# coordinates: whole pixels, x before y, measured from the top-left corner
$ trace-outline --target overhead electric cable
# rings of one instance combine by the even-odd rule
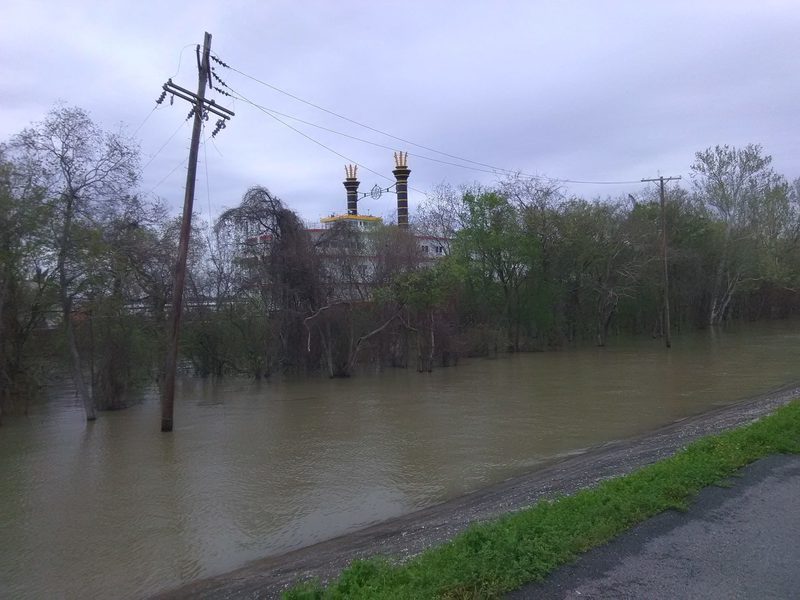
[[[149,160],[145,164],[142,168],[142,170],[145,170],[165,148],[186,124],[189,119],[182,121],[178,127],[169,137]]]
[[[133,132],[131,135],[132,137],[136,135],[146,123],[159,106],[157,102],[151,110],[139,125]]]
[[[286,118],[290,119],[297,122],[350,139],[381,148],[393,151],[397,151],[397,148],[362,138],[323,126],[258,104],[254,102],[250,102],[251,105],[263,111]],[[475,167],[443,160],[428,156],[409,152],[409,156],[452,166],[469,170],[493,174],[498,174],[498,171]],[[508,170],[508,174],[517,173]]]
[[[212,215],[210,195],[210,189],[208,167],[206,135],[205,134],[205,125],[203,125],[203,135],[202,139],[203,143],[203,161],[205,173],[208,210],[208,220],[211,224]]]
[[[188,158],[185,158],[179,163],[166,175],[154,186],[147,192],[148,197],[151,194],[159,187],[177,170],[188,162]]]
[[[551,181],[554,181],[564,183],[580,184],[603,185],[624,185],[641,183],[641,181],[631,180],[609,181],[599,181],[579,180],[552,178]]]
[[[504,168],[454,155],[392,134],[343,115],[300,97],[229,65],[216,56],[211,56],[213,60],[222,66],[258,83],[305,104],[356,125],[385,136],[422,149],[460,161],[484,167],[492,170],[484,172],[495,173],[499,172],[531,179],[565,183],[601,185],[641,184],[640,180],[612,181],[595,181],[557,178],[530,174],[517,170]],[[436,160],[428,157],[427,160]],[[441,161],[445,164],[454,164]],[[339,133],[332,129],[333,133]]]
[[[308,135],[304,132],[287,123],[277,116],[271,113],[266,109],[248,99],[239,92],[235,90],[225,83],[224,85],[242,101],[252,106],[312,142],[318,145],[332,153],[359,167],[380,177],[389,181],[394,182],[395,180],[358,162],[351,158],[337,151],[323,143]],[[424,195],[426,193],[408,186],[413,190]]]
[[[179,74],[182,60],[183,53],[184,53],[186,49],[195,46],[199,45],[195,43],[191,43],[193,44],[188,44],[185,46],[180,50],[178,63],[175,74],[172,76],[172,80],[173,79],[177,78],[178,74]]]
[[[302,98],[271,84],[246,73],[219,60],[216,56],[218,63],[227,68],[237,73],[258,83],[303,103],[341,119],[364,128],[399,141],[457,160],[474,164],[498,171],[507,171],[507,169],[461,157],[420,144],[411,141],[401,137],[386,132],[343,115]],[[536,179],[539,176],[527,175]]]

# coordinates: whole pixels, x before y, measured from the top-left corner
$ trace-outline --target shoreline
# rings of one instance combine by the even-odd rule
[[[478,490],[463,496],[290,552],[255,560],[233,571],[191,582],[181,587],[157,594],[154,598],[274,598],[294,583],[314,577],[324,583],[337,575],[354,559],[382,555],[394,560],[403,561],[431,547],[444,543],[474,523],[489,520],[531,505],[540,500],[573,493],[608,479],[625,474],[669,456],[696,439],[747,424],[787,403],[800,394],[800,383],[794,383],[763,394],[677,421],[642,435],[589,448],[580,454],[554,459],[531,472]]]

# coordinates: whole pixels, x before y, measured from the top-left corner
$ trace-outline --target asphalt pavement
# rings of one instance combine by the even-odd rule
[[[635,527],[614,540],[583,555],[573,564],[560,568],[542,583],[530,585],[508,595],[508,599],[689,599],[800,599],[800,456],[773,456],[756,462],[728,481],[730,487],[714,486],[704,489],[686,512],[670,511],[661,514]]]

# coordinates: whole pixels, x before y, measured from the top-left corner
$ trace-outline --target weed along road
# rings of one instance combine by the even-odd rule
[[[686,512],[672,511],[659,515],[627,532],[606,545],[589,552],[571,565],[561,568],[542,583],[528,586],[506,596],[507,600],[540,599],[648,598],[653,600],[685,598],[724,599],[738,598],[779,599],[797,598],[800,594],[800,509],[800,457],[781,455],[763,459],[747,467],[725,487],[709,487],[702,491]]]

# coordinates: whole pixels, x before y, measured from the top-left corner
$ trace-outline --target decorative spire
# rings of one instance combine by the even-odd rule
[[[347,191],[347,211],[349,215],[357,215],[358,193],[358,188],[360,183],[357,179],[357,165],[353,164],[345,165],[346,178],[344,182],[344,186]]]
[[[408,167],[407,160],[408,153],[400,151],[394,153],[395,164],[396,166],[393,172],[396,178],[395,189],[397,197],[397,211],[398,227],[408,229],[408,181],[411,171]]]

